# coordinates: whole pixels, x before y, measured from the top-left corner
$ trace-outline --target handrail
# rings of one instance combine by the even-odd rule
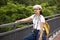
[[[60,27],[54,30],[54,31],[49,34],[49,38],[52,34],[53,36],[53,32],[54,33],[60,29]]]
[[[0,25],[0,29],[1,28],[7,27],[11,25],[15,26],[17,24],[21,24],[22,22],[19,23],[11,22],[13,23],[9,23]],[[56,17],[60,16],[60,14],[58,14],[54,15],[45,17],[45,19],[51,19],[52,17]],[[27,23],[25,22],[23,22],[23,23]]]
[[[1,33],[0,32],[0,36],[3,36],[10,33],[20,30],[24,30],[22,29],[31,27],[33,25],[29,25],[29,27],[28,26],[21,28],[20,28],[13,30],[7,32]]]
[[[28,26],[25,26],[27,27],[15,29],[7,32],[1,33],[0,32],[0,36],[4,36],[5,35],[16,31],[21,30],[25,28],[28,28]],[[8,27],[11,25],[15,26],[16,24],[20,24],[22,23],[18,23],[12,22],[13,23],[4,24],[0,25],[0,28],[3,28],[7,26]],[[48,18],[48,19],[52,17],[59,17],[60,15],[60,14],[55,14],[57,15],[48,16],[44,18]],[[59,29],[58,27],[56,30],[49,34],[49,36],[53,34],[53,33]],[[32,25],[29,25],[30,28]],[[24,21],[24,23],[25,23],[25,22]]]
[[[60,14],[56,14],[54,15],[53,15],[45,17],[45,19],[51,19],[52,17],[56,17],[60,16]]]
[[[20,30],[24,30],[22,29],[32,27],[34,25],[29,25],[29,27],[28,26],[21,28],[20,28],[13,30],[7,32],[1,33],[0,32],[0,36],[6,35],[6,34],[14,32]],[[50,34],[49,33],[49,37],[52,33],[56,32],[55,31]],[[55,19],[54,17],[52,20]],[[51,20],[46,20],[49,21]],[[8,26],[7,24],[6,26]],[[59,18],[59,17],[58,16],[58,18]]]

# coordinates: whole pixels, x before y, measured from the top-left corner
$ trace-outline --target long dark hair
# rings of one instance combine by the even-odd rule
[[[41,15],[43,15],[42,9],[40,12]]]
[[[43,15],[42,9],[40,7],[39,9],[40,11],[41,9],[40,14]]]

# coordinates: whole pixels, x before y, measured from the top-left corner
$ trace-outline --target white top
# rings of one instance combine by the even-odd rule
[[[41,22],[45,23],[45,19],[43,15],[41,15],[38,17],[34,14],[31,16],[30,16],[33,20],[33,28],[39,30],[40,30],[40,22]],[[43,29],[44,31],[44,28]]]

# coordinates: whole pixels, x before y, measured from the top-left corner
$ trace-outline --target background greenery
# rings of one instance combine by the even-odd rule
[[[44,16],[50,16],[55,14],[59,14],[60,13],[60,0],[0,0],[0,26],[1,24],[10,23],[10,22],[15,22],[16,20],[22,19],[27,17],[30,16],[35,13],[33,12],[33,5],[38,4],[42,6],[43,10],[42,10],[43,11],[43,14]],[[9,27],[9,28],[5,28],[5,31],[6,29],[10,30],[10,29],[13,29]],[[10,28],[10,29],[9,29]]]

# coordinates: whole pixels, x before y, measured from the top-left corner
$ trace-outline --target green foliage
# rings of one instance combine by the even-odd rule
[[[7,0],[0,0],[0,6],[6,5],[7,4]]]
[[[7,5],[0,8],[0,24],[8,23],[13,22],[19,19],[25,18],[31,15],[32,13],[33,15],[32,7],[31,6],[27,6],[27,7],[21,4],[16,3],[18,4],[16,4],[9,2],[8,1]]]
[[[58,8],[55,6],[48,6],[47,3],[43,3],[41,4],[43,8],[42,12],[43,11],[44,16],[49,16],[55,14],[56,14],[54,9]]]
[[[13,28],[11,25],[10,27],[0,28],[0,33],[12,30]]]
[[[33,14],[34,12],[33,11],[33,7],[31,6],[27,6],[17,3],[15,4],[11,2],[7,2],[7,5],[4,6],[0,8],[0,24],[8,23],[13,22],[19,19],[25,18]],[[55,14],[55,9],[58,7],[54,6],[48,6],[47,3],[43,3],[41,4],[43,8],[42,12],[43,11],[44,16],[47,16]]]
[[[22,19],[28,17],[34,13],[33,10],[33,6],[31,6],[37,4],[42,5],[43,10],[42,8],[43,14],[44,16],[48,16],[53,15],[57,13],[60,13],[60,4],[59,0],[0,0],[0,24],[3,24],[13,22],[17,20]],[[8,31],[14,28],[12,27],[9,27],[1,29],[0,30],[5,31],[3,30]],[[17,25],[17,29],[18,28],[21,26],[21,27],[27,25],[25,24],[21,24],[21,25]],[[53,1],[54,1],[54,2],[53,3]]]

